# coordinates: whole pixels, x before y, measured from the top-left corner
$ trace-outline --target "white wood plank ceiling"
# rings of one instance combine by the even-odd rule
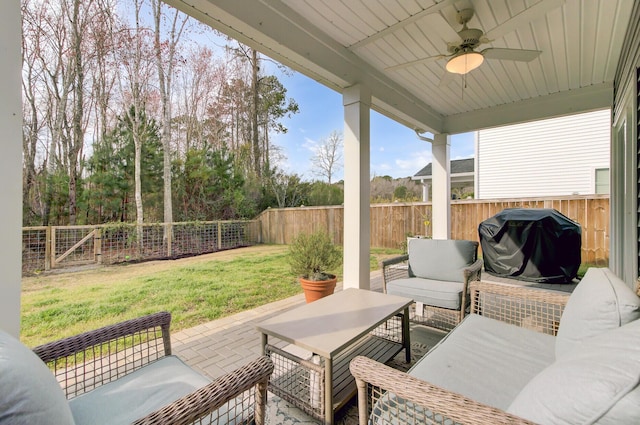
[[[220,30],[337,90],[359,83],[373,86],[374,109],[410,126],[430,131],[451,133],[610,106],[614,76],[634,0],[263,0],[259,1],[207,0],[168,0],[173,4]],[[447,43],[460,42],[457,33],[463,26],[457,21],[458,10],[471,9],[475,12],[466,26],[482,30],[491,40],[478,46],[476,51],[492,48],[524,49],[541,51],[538,57],[529,62],[486,58],[482,65],[464,76],[445,72],[446,58],[432,59],[396,69],[388,68],[447,53]]]

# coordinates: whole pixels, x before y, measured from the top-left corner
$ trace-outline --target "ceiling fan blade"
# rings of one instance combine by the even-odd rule
[[[394,71],[405,68],[425,63],[435,60],[442,59],[448,56],[442,55],[433,56],[416,60],[403,63],[385,68],[385,71]]]
[[[404,20],[398,22],[366,38],[355,43],[349,47],[350,50],[354,50],[364,46],[388,35],[407,26],[408,25],[414,23],[423,18],[433,14],[438,14],[439,11],[458,0],[441,0],[433,5],[415,14]]]
[[[442,39],[445,45],[449,42],[451,42],[454,40],[461,40],[461,39],[457,31],[445,20],[443,16],[437,13],[435,13],[427,16],[425,19],[427,22],[427,26],[424,27],[428,29],[429,33],[436,35],[441,39]]]
[[[493,29],[485,33],[485,37],[489,42],[500,38],[509,33],[514,31],[519,28],[555,9],[561,6],[565,3],[565,0],[542,0],[529,8],[526,9]]]
[[[494,59],[508,60],[528,62],[538,57],[542,52],[535,50],[512,49],[504,48],[488,48],[480,52],[485,58]]]
[[[445,71],[438,85],[440,88],[446,87],[453,82],[456,77],[457,74],[452,73]]]

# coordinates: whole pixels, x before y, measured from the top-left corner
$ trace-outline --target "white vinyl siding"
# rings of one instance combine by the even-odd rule
[[[610,110],[601,110],[587,113],[479,131],[477,145],[478,175],[476,197],[482,199],[521,197],[556,196],[576,194],[592,194],[596,192],[596,178],[594,170],[609,168],[610,142]]]

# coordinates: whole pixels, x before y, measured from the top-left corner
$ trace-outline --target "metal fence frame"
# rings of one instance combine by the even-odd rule
[[[182,257],[253,245],[261,242],[260,221],[209,221],[201,222],[161,223],[137,225],[128,223],[78,226],[40,226],[23,228],[22,253],[22,269],[24,275],[41,271],[87,264],[113,264],[127,262]]]

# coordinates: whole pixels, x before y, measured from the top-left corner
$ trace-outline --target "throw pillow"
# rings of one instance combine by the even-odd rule
[[[634,321],[624,326],[587,339],[579,346],[574,347],[532,379],[521,391],[506,411],[537,423],[546,424],[636,424],[640,422],[640,321]]]
[[[604,268],[590,268],[575,289],[568,301],[561,319],[556,340],[556,358],[560,358],[568,351],[585,339],[607,330],[615,329],[640,317],[640,298],[621,280],[609,270]]]
[[[74,423],[71,411],[65,396],[59,384],[51,372],[38,356],[12,336],[0,330],[0,424],[24,425],[57,424],[62,425]]]

